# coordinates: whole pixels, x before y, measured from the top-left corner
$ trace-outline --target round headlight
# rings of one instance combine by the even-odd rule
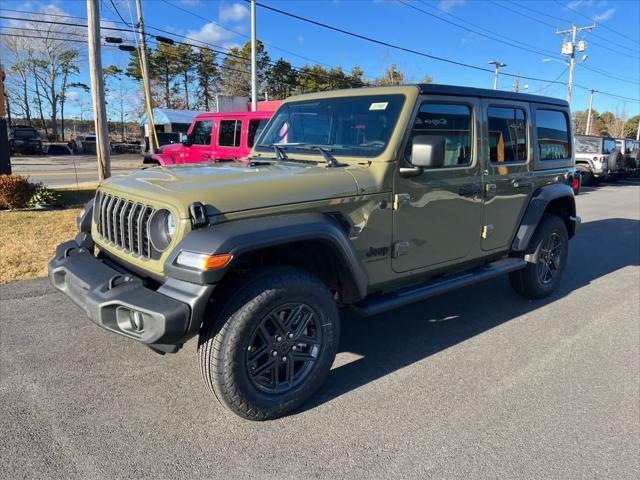
[[[160,252],[164,252],[169,246],[176,231],[176,221],[174,216],[168,209],[160,209],[155,211],[149,221],[149,238],[154,249]]]

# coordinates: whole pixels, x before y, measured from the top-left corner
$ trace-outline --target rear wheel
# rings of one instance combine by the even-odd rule
[[[536,261],[527,264],[523,269],[510,273],[511,284],[515,291],[525,298],[536,299],[547,297],[553,293],[560,281],[564,271],[568,254],[568,236],[565,224],[557,215],[545,214],[539,224],[537,229],[532,238],[527,253]]]
[[[594,182],[594,178],[593,174],[590,169],[586,166],[580,165],[576,165],[577,172],[581,177],[581,186],[591,186]]]
[[[199,350],[201,370],[205,382],[222,404],[241,417],[252,420],[266,420],[285,415],[299,406],[311,396],[325,380],[336,354],[339,338],[339,315],[332,294],[321,281],[305,271],[288,267],[272,267],[240,279],[235,287],[229,289],[231,295],[222,307],[217,319],[204,327],[200,335]]]

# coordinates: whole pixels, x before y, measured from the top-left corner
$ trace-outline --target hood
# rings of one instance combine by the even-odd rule
[[[303,202],[322,200],[355,195],[358,190],[356,182],[348,167],[327,168],[323,165],[312,165],[293,163],[273,163],[268,165],[251,167],[240,163],[210,163],[152,167],[128,175],[111,177],[100,186],[102,190],[138,201],[171,206],[184,218],[188,218],[188,207],[194,202],[201,202],[207,206],[210,214],[229,213],[245,210]]]

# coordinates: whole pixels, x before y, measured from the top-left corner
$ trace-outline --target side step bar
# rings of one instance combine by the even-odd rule
[[[470,285],[526,267],[525,259],[518,258],[507,258],[490,263],[478,268],[435,280],[431,280],[419,286],[365,299],[355,304],[351,305],[351,309],[358,314],[364,316],[371,316],[415,302],[420,301]]]

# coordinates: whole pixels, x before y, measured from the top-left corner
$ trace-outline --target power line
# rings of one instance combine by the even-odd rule
[[[557,4],[587,19],[596,23],[600,26],[614,33],[618,36],[625,38],[633,42],[634,45],[639,43],[637,39],[633,39],[627,36],[619,31],[614,30],[607,26],[601,23],[596,21],[595,18],[590,17],[580,12],[569,5],[569,4],[565,5],[558,1],[554,0]]]
[[[115,4],[114,0],[109,0],[117,16],[120,18],[121,22],[125,24],[126,25],[130,26],[124,19],[120,13],[116,5]]]
[[[521,8],[537,14],[539,15],[566,23],[573,23],[572,20],[552,15],[540,11],[524,5],[520,3],[512,3],[512,5],[516,5]],[[616,45],[624,49],[629,49],[629,47],[612,41],[612,40],[608,39],[597,34],[593,33],[592,35],[603,40]]]
[[[517,10],[516,10],[504,3],[500,3],[494,0],[487,0],[491,3],[495,5],[500,8],[507,10],[518,15],[522,17],[546,26],[550,27],[555,30],[557,26],[548,22],[539,19]],[[589,44],[625,57],[632,56],[627,50],[627,52],[615,49],[609,46],[601,44],[597,42],[590,38]],[[518,5],[513,3],[510,5]],[[632,58],[636,58],[635,56]]]
[[[236,35],[241,36],[245,38],[250,38],[250,36],[227,28],[212,20],[192,11],[175,4],[167,0],[160,0],[164,3],[176,9],[186,13],[209,23],[213,23],[219,27]],[[333,66],[316,60],[293,52],[282,48],[272,44],[266,44],[273,48],[310,62],[318,64],[331,68],[336,68]]]

